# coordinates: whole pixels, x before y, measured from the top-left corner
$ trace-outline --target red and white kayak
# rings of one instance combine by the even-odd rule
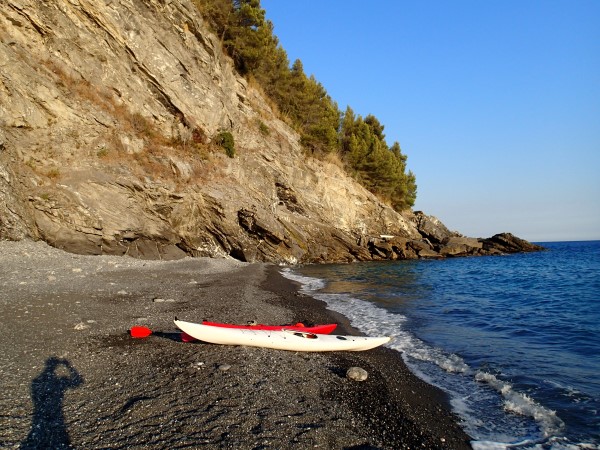
[[[320,352],[327,351],[362,351],[371,349],[389,342],[391,338],[387,337],[343,336],[337,335],[319,334],[284,328],[280,330],[266,330],[242,328],[226,328],[175,320],[175,325],[187,335],[204,342],[217,344],[251,346],[283,350]]]
[[[337,326],[337,324],[322,324],[311,326],[307,326],[301,323],[282,325],[247,324],[247,325],[230,324],[206,321],[202,321],[202,325],[225,328],[261,330],[274,331],[279,331],[283,329],[294,330],[318,334],[331,334]]]

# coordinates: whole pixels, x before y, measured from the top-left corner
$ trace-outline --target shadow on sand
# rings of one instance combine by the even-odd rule
[[[66,426],[63,413],[63,401],[66,390],[79,387],[84,381],[78,372],[73,368],[68,360],[51,356],[46,362],[44,370],[32,381],[31,388],[32,401],[34,409],[31,428],[28,436],[21,444],[20,449],[67,449],[72,448]]]

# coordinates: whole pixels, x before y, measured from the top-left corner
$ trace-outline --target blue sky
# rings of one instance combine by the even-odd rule
[[[388,144],[398,141],[417,180],[418,190],[415,208],[440,218],[449,228],[473,237],[488,237],[500,232],[509,232],[531,241],[600,239],[600,0],[435,0],[412,1],[304,0],[300,1],[262,0],[261,4],[291,62],[300,59],[308,76],[313,74],[343,111],[348,104],[358,115],[374,114],[384,126]]]

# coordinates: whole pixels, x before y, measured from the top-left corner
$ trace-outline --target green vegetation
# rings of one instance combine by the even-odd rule
[[[264,122],[260,121],[259,122],[259,129],[260,133],[264,136],[268,136],[270,133],[270,131],[268,127]]]
[[[103,146],[99,148],[96,153],[97,157],[102,158],[104,158],[108,156],[109,152],[108,148],[105,146]]]
[[[60,176],[60,172],[59,168],[53,167],[49,169],[46,174],[47,177],[55,180],[59,178]]]
[[[342,118],[340,136],[342,157],[349,171],[368,189],[383,199],[389,201],[393,208],[397,210],[402,210],[413,206],[416,196],[416,182],[414,174],[410,171],[406,174],[406,163],[407,157],[401,152],[400,145],[396,142],[388,149],[383,132],[384,127],[372,114],[364,118],[355,115],[349,106]]]
[[[219,145],[224,149],[227,156],[231,158],[235,157],[235,147],[233,135],[228,131],[222,131],[216,136],[215,142]]]
[[[129,119],[130,125],[133,130],[140,135],[145,136],[151,137],[154,133],[154,128],[151,122],[147,119],[140,113],[134,113],[129,115]]]
[[[356,116],[349,107],[343,115],[324,88],[312,75],[308,77],[304,72],[302,61],[296,60],[291,66],[286,53],[273,33],[273,24],[265,18],[265,12],[260,5],[260,0],[193,0],[221,40],[224,49],[231,57],[239,73],[257,82],[265,93],[275,104],[283,118],[300,133],[302,143],[307,152],[317,157],[338,153],[345,165],[346,170],[368,189],[390,204],[396,211],[412,207],[416,198],[416,182],[414,174],[406,171],[406,158],[397,142],[388,148],[383,131],[384,127],[372,114],[365,117]],[[227,144],[220,143],[229,154]],[[233,152],[233,138],[231,138],[231,152]]]

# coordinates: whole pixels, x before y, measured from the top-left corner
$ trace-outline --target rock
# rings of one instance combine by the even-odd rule
[[[439,253],[444,256],[463,256],[477,254],[483,247],[483,243],[477,239],[464,237],[452,236],[443,240],[442,245],[440,245]]]
[[[126,153],[131,154],[137,154],[141,153],[144,149],[145,144],[143,139],[133,137],[125,135],[120,137],[120,141]]]
[[[184,181],[188,181],[192,178],[193,174],[193,169],[192,165],[188,162],[174,156],[170,156],[169,159],[173,173],[177,177]]]
[[[429,249],[423,249],[418,251],[418,255],[420,258],[431,259],[442,258],[440,257],[444,256],[439,253]]]
[[[346,376],[349,380],[356,381],[364,381],[366,380],[368,376],[368,372],[364,369],[359,367],[351,367],[347,370],[346,375]]]
[[[229,371],[231,369],[231,365],[227,364],[221,364],[218,366],[218,370],[220,371],[223,372]]]
[[[398,241],[395,241],[396,245],[390,240],[394,237],[374,238],[369,241],[368,247],[372,254],[376,254],[383,259],[390,259],[392,260],[397,259],[398,255],[396,250]],[[402,248],[405,247],[401,245]]]
[[[433,216],[429,216],[418,210],[415,214],[415,218],[416,226],[419,232],[423,237],[436,244],[441,243],[445,240],[455,235],[455,233],[452,233],[440,220]]]
[[[443,246],[440,250],[439,255],[446,256],[453,256],[466,255],[469,251],[469,247],[465,246],[467,245],[453,243],[455,244],[448,244]]]
[[[540,251],[545,248],[531,243],[515,236],[510,233],[501,233],[487,239],[483,239],[482,242],[483,249],[487,252],[505,253],[528,252]]]
[[[483,248],[483,243],[479,240],[475,238],[462,237],[456,236],[452,236],[443,240],[443,246],[456,245],[462,245],[470,248],[479,249]]]

